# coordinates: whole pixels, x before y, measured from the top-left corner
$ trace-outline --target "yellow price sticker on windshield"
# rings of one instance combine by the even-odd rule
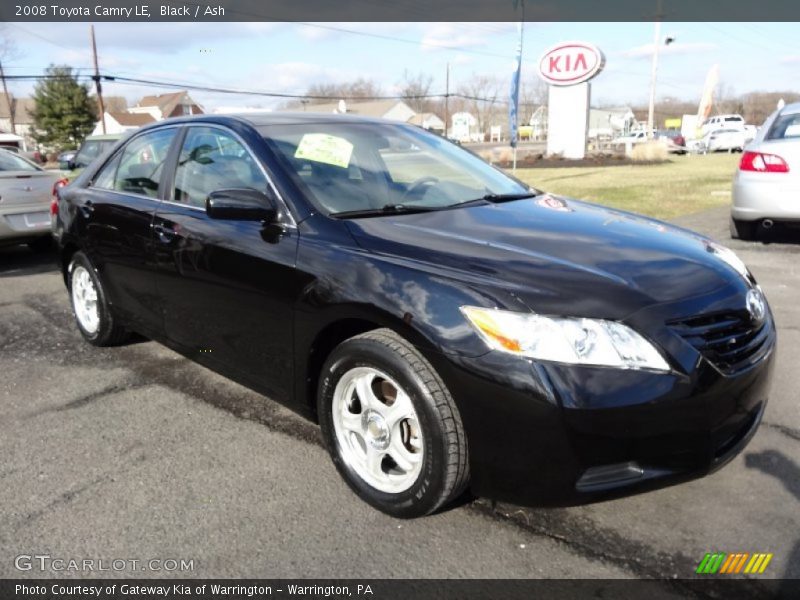
[[[327,134],[316,134],[305,134],[298,145],[294,157],[300,159],[304,159],[336,166],[344,168],[348,168],[353,149],[353,144],[343,138],[334,136]]]

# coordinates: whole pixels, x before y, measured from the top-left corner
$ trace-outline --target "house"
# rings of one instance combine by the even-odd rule
[[[460,142],[483,141],[483,134],[479,132],[474,132],[473,129],[477,124],[477,119],[471,114],[467,112],[456,112],[451,117],[451,128],[448,136]]]
[[[433,131],[440,134],[443,134],[445,125],[444,121],[434,113],[418,113],[411,117],[407,122],[411,124],[417,125],[427,130]]]
[[[334,103],[310,104],[304,108],[307,112],[349,114],[407,122],[418,113],[401,100],[383,100],[359,102],[345,102],[344,100]]]
[[[154,120],[158,121],[173,117],[204,114],[202,107],[198,104],[189,96],[188,91],[181,91],[158,95],[151,95],[143,97],[136,106],[128,108],[127,112],[134,114],[148,114],[152,116]]]
[[[0,93],[0,130],[18,135],[23,137],[25,149],[31,149],[37,146],[31,135],[32,131],[33,121],[32,113],[35,107],[35,101],[31,98],[17,98],[10,94]],[[10,107],[14,117],[14,127],[12,132],[11,123],[11,115],[8,108]]]
[[[113,112],[105,111],[105,133],[110,134],[123,133],[157,121],[150,113]],[[101,121],[98,121],[91,135],[98,135],[104,133]]]

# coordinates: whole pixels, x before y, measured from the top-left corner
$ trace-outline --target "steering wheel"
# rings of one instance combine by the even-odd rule
[[[425,185],[430,185],[435,184],[439,182],[439,178],[432,176],[424,176],[415,180],[409,184],[406,190],[403,194],[402,199],[404,199],[418,192],[421,187]]]

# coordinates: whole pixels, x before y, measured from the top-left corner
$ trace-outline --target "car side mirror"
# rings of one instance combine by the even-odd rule
[[[72,160],[68,160],[70,161],[66,161],[66,163],[61,163],[65,165],[66,166],[60,166],[60,168],[68,170],[75,170],[77,167],[76,163]]]
[[[274,222],[278,214],[278,208],[274,197],[264,192],[248,188],[230,188],[215,191],[210,194],[206,201],[206,212],[211,219],[228,220],[259,221]]]

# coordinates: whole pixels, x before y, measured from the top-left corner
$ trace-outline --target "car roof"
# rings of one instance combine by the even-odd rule
[[[86,137],[84,141],[88,140],[92,141],[99,140],[99,141],[108,140],[115,141],[120,139],[124,135],[120,133],[113,134],[106,134],[90,135]]]
[[[149,129],[172,124],[205,123],[228,124],[235,122],[244,122],[256,127],[276,125],[285,125],[323,123],[342,123],[405,124],[400,121],[394,121],[385,119],[334,113],[296,112],[265,112],[232,113],[228,114],[205,114],[171,118],[141,127],[141,130]]]
[[[779,114],[785,115],[794,114],[800,113],[800,102],[796,102],[794,103],[786,104]]]

